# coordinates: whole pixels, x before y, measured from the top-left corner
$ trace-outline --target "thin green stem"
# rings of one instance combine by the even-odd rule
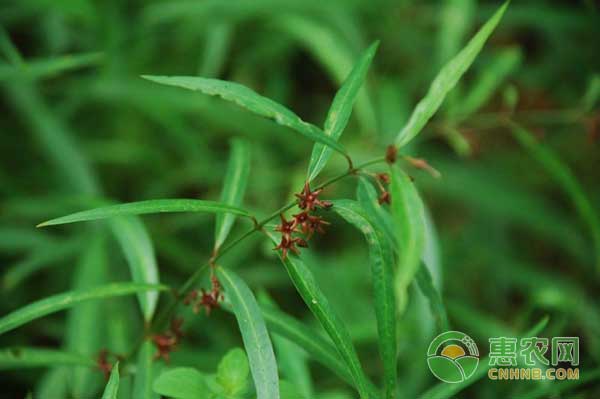
[[[169,320],[179,303],[198,281],[211,263],[212,265],[221,257],[247,238],[264,227],[269,222],[284,212],[292,208],[296,205],[296,201],[291,202],[275,211],[260,221],[254,223],[254,227],[249,230],[220,250],[213,254],[208,262],[197,269],[181,286],[175,293],[175,297],[172,300],[154,320],[149,331],[159,331]],[[385,162],[385,157],[380,157],[361,164],[355,167],[349,167],[347,171],[328,180],[319,185],[318,188],[324,188],[350,175],[355,175],[361,170],[369,166],[380,163]]]

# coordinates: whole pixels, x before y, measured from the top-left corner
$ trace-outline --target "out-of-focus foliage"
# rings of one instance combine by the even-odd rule
[[[154,398],[179,392],[227,394],[236,399],[280,391],[282,398],[346,399],[386,392],[386,397],[460,397],[473,398],[542,397],[599,397],[600,307],[597,296],[600,278],[600,148],[600,7],[593,1],[513,1],[479,44],[467,44],[503,4],[497,1],[329,0],[135,0],[8,0],[0,3],[0,165],[0,257],[4,265],[0,283],[0,384],[6,397],[77,398]],[[501,384],[480,374],[463,387],[440,384],[427,369],[426,348],[434,335],[451,328],[471,335],[485,355],[488,337],[526,335],[534,325],[537,336],[580,336],[580,380],[575,383],[522,381]],[[288,257],[282,265],[269,238],[256,233],[229,247],[259,221],[287,205],[302,188],[308,170],[317,185],[346,171],[348,153],[355,166],[381,156],[394,141],[403,144],[393,168],[391,206],[379,207],[372,175],[348,176],[327,187],[320,196],[346,204],[349,210],[321,212],[331,224],[299,257]],[[172,308],[174,297],[155,283],[177,290],[192,276],[189,288],[211,287],[205,267],[218,247],[228,250],[217,260],[225,294],[221,308],[195,314],[187,307]],[[183,335],[166,368],[151,337],[168,330],[168,309],[183,318]],[[128,218],[35,229],[40,222],[117,202],[138,204],[104,208],[52,224],[124,215]],[[143,80],[142,75],[191,77],[182,84],[240,103],[259,116],[223,99]],[[463,77],[457,82],[440,78],[432,89],[429,85],[457,54],[464,55],[444,71]],[[389,256],[396,259],[394,281],[384,281]],[[120,359],[117,372],[102,369],[104,348],[111,364]],[[434,113],[410,114],[429,91],[425,105]],[[310,156],[321,153],[330,162],[314,166]],[[367,167],[368,173],[390,171],[383,163]],[[420,158],[441,173],[440,179],[427,172]],[[190,202],[146,202],[168,198],[188,198]],[[192,212],[145,216],[134,215],[169,211]],[[390,377],[398,350],[396,384]],[[395,307],[396,321],[390,326],[389,311]],[[238,83],[217,85],[209,78]],[[390,282],[397,300],[389,302]],[[550,321],[535,326],[547,314]]]

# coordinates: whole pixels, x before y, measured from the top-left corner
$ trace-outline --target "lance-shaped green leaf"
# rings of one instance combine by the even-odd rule
[[[444,382],[439,383],[425,392],[419,397],[422,399],[442,399],[455,398],[459,392],[476,382],[487,374],[490,364],[490,358],[487,356],[479,361],[476,371],[467,379],[461,382],[453,384],[449,384]],[[530,337],[538,335],[546,326],[550,318],[544,317],[529,330],[522,334],[521,337]]]
[[[334,140],[324,134],[322,130],[312,124],[305,122],[293,112],[284,106],[266,97],[260,95],[249,88],[237,83],[215,79],[210,79],[198,77],[174,76],[141,76],[144,78],[157,83],[184,88],[189,90],[198,91],[208,95],[220,97],[265,118],[272,120],[278,124],[288,127],[314,141],[324,144],[345,155],[346,153],[343,147]]]
[[[425,264],[421,264],[415,276],[417,283],[421,291],[428,300],[430,309],[436,323],[437,331],[441,333],[449,330],[448,319],[445,307],[439,292],[435,286],[430,272]]]
[[[155,399],[159,396],[154,392],[152,387],[154,380],[158,378],[158,374],[160,363],[154,361],[155,349],[153,343],[149,340],[145,340],[139,350],[136,365],[136,373],[134,377],[133,388],[133,398],[144,399]]]
[[[96,367],[96,362],[92,358],[75,353],[46,348],[26,347],[14,347],[4,349],[0,351],[0,370],[4,370],[28,368],[56,366],[73,366]]]
[[[243,280],[229,270],[218,268],[217,275],[225,290],[227,296],[232,305],[240,330],[246,351],[249,359],[250,367],[255,384],[257,399],[279,399],[279,382],[276,361],[271,341],[259,307],[254,296]]]
[[[153,246],[151,239],[142,222],[137,216],[128,216],[126,217],[111,218],[110,223],[111,228],[127,260],[133,281],[137,283],[157,284],[159,281],[158,269]],[[154,291],[149,291],[137,294],[138,299],[144,320],[148,321],[152,318],[158,299],[158,293]]]
[[[169,287],[162,285],[154,285],[131,283],[113,283],[106,285],[79,291],[72,291],[54,295],[25,306],[0,318],[0,334],[4,333],[36,319],[58,311],[63,310],[85,301],[96,299],[101,299],[127,295],[152,290],[167,290]]]
[[[223,188],[220,199],[222,203],[234,206],[240,206],[246,189],[250,165],[250,148],[248,142],[242,139],[235,139],[231,141],[231,153],[228,165]],[[216,218],[215,239],[215,250],[217,250],[225,241],[233,225],[235,218],[235,214],[218,214]]]
[[[52,58],[35,60],[29,60],[27,64],[18,66],[10,65],[0,65],[0,81],[5,81],[17,79],[23,77],[33,80],[50,78],[75,69],[97,64],[102,60],[102,53],[84,53],[82,54],[76,54],[60,56]]]
[[[397,250],[396,245],[397,238],[391,216],[387,209],[380,205],[378,199],[378,195],[372,184],[365,178],[361,177],[358,184],[356,196],[358,201],[365,210],[373,219],[376,224],[384,231],[387,238],[390,242],[393,250]]]
[[[403,312],[407,302],[407,290],[418,268],[424,248],[425,240],[425,217],[423,204],[412,179],[396,166],[391,166],[391,182],[390,187],[392,206],[392,214],[397,233],[396,234],[399,253],[398,264],[395,281],[395,285],[399,311]]]
[[[369,398],[367,388],[369,384],[361,365],[349,333],[346,327],[333,308],[319,287],[310,269],[297,257],[288,255],[284,260],[280,253],[280,257],[296,289],[306,304],[330,337],[339,353],[348,367],[353,378],[354,384],[362,399]],[[277,238],[270,232],[267,233],[273,243],[277,245]]]
[[[600,218],[594,207],[580,184],[567,165],[561,161],[559,157],[551,150],[535,140],[534,136],[528,131],[521,126],[515,123],[510,123],[511,132],[517,140],[546,170],[571,200],[583,223],[588,226],[594,247],[596,268],[600,272]]]
[[[341,358],[336,348],[318,332],[314,331],[296,319],[271,306],[263,305],[261,307],[262,313],[271,331],[280,335],[295,343],[304,349],[313,359],[338,375],[343,380],[351,386],[354,384],[352,375],[344,361]]]
[[[396,146],[400,147],[406,144],[416,136],[440,107],[444,99],[471,65],[489,37],[501,19],[508,6],[509,2],[505,2],[458,54],[444,66],[435,78],[430,87],[427,94],[416,106],[409,120],[397,137],[395,143]]]
[[[222,213],[230,213],[247,217],[251,216],[246,210],[236,207],[218,202],[193,199],[160,199],[158,200],[150,200],[107,206],[79,212],[69,215],[44,222],[38,225],[38,227],[94,220],[111,218],[121,216],[164,213],[183,212]]]
[[[394,258],[392,249],[382,227],[375,222],[377,216],[368,214],[366,210],[357,202],[349,200],[338,200],[333,202],[333,209],[348,222],[360,230],[365,236],[369,248],[369,252],[375,311],[378,326],[379,344],[384,370],[385,397],[389,399],[394,398],[396,390],[397,360],[396,329],[396,304],[393,283],[393,266]]]
[[[111,371],[109,380],[102,395],[102,399],[117,399],[118,390],[120,381],[119,374],[119,362],[116,362],[113,367]]]
[[[333,139],[337,141],[343,132],[349,120],[355,102],[377,49],[380,42],[376,41],[363,53],[344,82],[342,86],[336,94],[327,115],[324,126],[324,133]],[[312,181],[321,171],[325,166],[332,153],[332,149],[320,143],[316,143],[313,148],[309,164],[307,180]]]

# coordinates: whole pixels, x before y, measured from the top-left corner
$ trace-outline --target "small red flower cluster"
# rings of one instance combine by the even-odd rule
[[[282,258],[285,260],[289,251],[299,255],[299,251],[298,247],[308,248],[308,242],[315,232],[322,234],[325,232],[323,227],[330,224],[321,217],[311,214],[311,212],[319,208],[323,208],[327,209],[332,206],[332,202],[320,200],[318,197],[322,189],[311,191],[307,181],[301,193],[295,194],[298,199],[298,207],[303,210],[300,213],[293,215],[292,220],[288,221],[283,214],[280,215],[281,223],[274,229],[282,234],[281,241],[273,250],[282,250]],[[306,239],[299,237],[294,237],[293,233],[300,233],[304,235]]]
[[[201,287],[200,292],[197,290],[192,290],[183,301],[184,305],[193,305],[192,309],[195,314],[199,313],[201,307],[204,307],[207,315],[210,315],[211,310],[219,307],[219,302],[223,300],[223,296],[220,283],[214,273],[211,276],[211,290],[207,291]]]
[[[183,322],[183,318],[175,318],[171,320],[170,328],[163,333],[152,336],[152,341],[157,348],[157,352],[154,356],[154,360],[162,358],[167,364],[170,359],[170,353],[175,350],[184,335],[181,329]]]

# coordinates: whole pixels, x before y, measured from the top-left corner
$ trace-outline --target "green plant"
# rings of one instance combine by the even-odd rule
[[[229,23],[211,25],[206,50],[210,63],[199,68],[208,76],[144,76],[144,86],[110,87],[99,81],[97,92],[140,89],[134,103],[162,124],[169,139],[189,159],[192,168],[159,177],[151,185],[154,193],[186,191],[172,189],[195,168],[216,169],[209,152],[190,142],[180,119],[169,113],[191,108],[209,119],[214,108],[221,124],[240,124],[237,129],[273,133],[308,163],[306,173],[297,178],[286,172],[282,179],[292,185],[296,198],[286,203],[272,193],[278,182],[256,178],[250,165],[264,154],[247,137],[230,139],[227,165],[221,165],[225,179],[214,182],[221,192],[208,192],[202,199],[151,199],[117,204],[106,197],[87,159],[79,154],[64,128],[38,98],[35,83],[55,74],[102,62],[103,56],[94,52],[51,62],[26,62],[4,33],[0,46],[12,66],[0,68],[0,78],[19,109],[37,116],[29,121],[46,150],[46,155],[78,197],[30,203],[20,198],[15,209],[40,218],[48,214],[68,214],[38,224],[43,229],[31,235],[0,231],[18,244],[34,248],[36,255],[5,273],[4,290],[20,295],[18,289],[32,275],[63,258],[84,253],[69,290],[20,307],[0,318],[0,335],[61,310],[70,309],[63,349],[19,345],[6,349],[0,355],[0,368],[51,367],[38,390],[49,397],[156,398],[335,398],[316,392],[305,359],[317,361],[324,369],[324,386],[343,383],[353,392],[340,397],[407,398],[421,388],[403,386],[399,371],[399,352],[407,354],[407,341],[419,333],[410,329],[424,320],[436,324],[428,332],[450,329],[450,318],[474,329],[520,335],[515,329],[477,315],[477,301],[468,306],[443,299],[434,248],[437,244],[428,208],[424,205],[417,187],[430,185],[442,173],[451,175],[445,194],[458,196],[502,220],[506,214],[534,227],[540,221],[560,219],[526,195],[495,187],[508,198],[498,206],[488,179],[467,174],[463,184],[452,184],[452,166],[413,157],[415,140],[436,114],[441,115],[441,135],[458,154],[465,156],[474,150],[461,131],[463,121],[477,120],[476,112],[489,100],[502,81],[522,60],[520,51],[512,47],[495,54],[488,68],[478,74],[471,87],[459,85],[509,7],[508,1],[494,12],[462,50],[444,49],[443,64],[426,93],[402,125],[392,126],[399,134],[369,145],[380,155],[357,162],[368,138],[351,147],[339,143],[356,107],[356,119],[365,130],[371,129],[375,116],[366,87],[368,71],[379,47],[378,40],[366,48],[358,58],[337,43],[333,30],[292,11],[305,6],[290,1],[290,10],[279,15],[269,2],[242,2],[232,5],[209,1],[196,5],[175,3],[162,11],[158,3],[144,10],[148,25],[189,12],[191,7],[201,15],[216,10],[234,21],[250,15],[275,12],[274,26],[288,33],[289,39],[304,42],[342,84],[327,108],[322,128],[299,117],[296,112],[244,85],[211,77],[222,67],[222,54],[231,36]],[[574,175],[557,156],[536,142],[531,133],[513,119],[512,109],[492,121],[511,131],[520,144],[546,169],[572,201],[581,219],[589,227],[597,267],[600,259],[600,230],[597,213]],[[343,248],[351,247],[339,226],[346,224],[363,235],[368,253],[368,275],[359,274],[358,281],[370,283],[369,295],[345,286],[344,281],[325,281],[313,266],[314,248],[331,239]],[[531,291],[531,303],[519,315],[518,332],[533,319],[539,319],[534,303],[543,302],[544,309],[563,306],[562,300],[572,295],[579,312],[586,315],[596,305],[576,298],[577,289],[549,278],[548,292],[532,288],[525,277],[520,283]],[[279,270],[285,270],[282,287],[292,287],[315,318],[309,322],[278,304],[260,286]],[[266,241],[269,254],[276,254],[283,268],[267,268],[260,274],[261,283],[252,284],[251,267],[235,270],[250,252],[261,250]],[[121,154],[96,142],[103,157],[115,157],[117,163],[138,155],[162,171],[163,153],[145,145],[131,145],[132,151]],[[335,304],[340,299],[323,286],[337,283],[354,312],[375,313],[372,322],[360,320],[365,332],[350,326]],[[421,394],[426,398],[450,398],[486,375],[487,368],[479,368],[469,380],[455,385],[433,385]],[[169,222],[195,231],[215,214],[214,234],[208,249],[193,233],[172,237]],[[565,251],[582,256],[581,243],[557,227],[537,227]],[[366,363],[355,337],[372,333],[380,356],[371,355]],[[128,272],[111,270],[107,254],[113,239],[127,264]],[[148,214],[177,213],[156,233],[138,216]],[[244,349],[228,338],[215,341],[228,328],[226,312],[234,315]],[[84,230],[69,226],[59,240],[43,235],[54,226],[103,220]],[[180,268],[175,275],[160,269],[157,253],[168,254]],[[585,115],[591,115],[598,94],[596,79],[585,99]],[[493,250],[472,249],[510,257],[501,236]],[[174,100],[165,108],[157,101],[159,85],[173,87],[159,93]],[[333,168],[346,168],[327,180],[320,175],[331,160]],[[548,325],[547,317],[530,329],[523,336],[537,335]],[[112,298],[135,294],[138,309]],[[258,199],[253,210],[244,201],[248,190]],[[415,182],[411,175],[422,169],[432,176]],[[227,102],[267,121],[237,113]],[[505,92],[509,108],[516,102],[514,91]],[[533,397],[552,391],[546,388],[526,392]],[[426,362],[417,350],[409,361]],[[195,362],[181,361],[188,349]],[[189,337],[192,331],[205,329],[205,335]],[[201,355],[209,356],[202,367],[196,365]],[[212,103],[198,93],[221,98]],[[351,181],[351,192],[338,189]],[[306,7],[329,7],[306,1]],[[310,158],[303,144],[312,143]],[[215,348],[200,355],[196,348]],[[146,193],[138,198],[163,197]],[[108,332],[102,337],[101,324]],[[458,91],[467,89],[463,99]]]

